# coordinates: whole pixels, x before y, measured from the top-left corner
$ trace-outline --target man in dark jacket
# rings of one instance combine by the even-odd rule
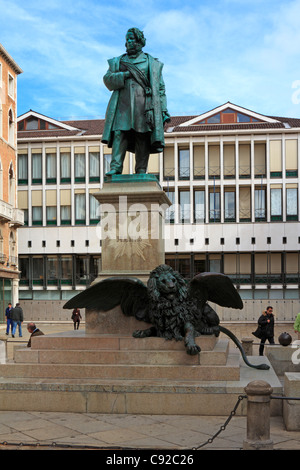
[[[265,312],[263,312],[263,313],[258,320],[258,325],[260,326],[261,330],[261,341],[259,349],[259,355],[261,356],[263,355],[265,340],[266,342],[267,338],[270,344],[275,344],[274,341],[274,322],[273,307],[269,306],[268,306]]]
[[[15,334],[17,326],[18,326],[19,330],[19,337],[22,337],[22,329],[23,315],[23,311],[19,303],[17,303],[15,307],[11,311],[11,318],[13,322],[12,333],[12,337],[15,337]]]
[[[44,333],[36,327],[36,325],[32,322],[31,322],[27,324],[27,329],[28,331],[31,335],[27,344],[27,347],[31,347],[31,338],[34,336],[39,336],[44,335]]]

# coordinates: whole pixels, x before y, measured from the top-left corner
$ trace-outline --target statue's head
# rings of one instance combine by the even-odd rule
[[[168,298],[172,298],[175,296],[182,300],[184,299],[187,293],[187,289],[186,284],[184,279],[178,272],[173,270],[171,266],[165,265],[160,265],[151,272],[147,285],[150,298],[157,300],[162,296]]]
[[[142,31],[137,28],[130,28],[127,32],[126,37],[126,41],[125,46],[128,53],[135,53],[141,51],[144,46],[145,46],[146,42],[146,40]]]

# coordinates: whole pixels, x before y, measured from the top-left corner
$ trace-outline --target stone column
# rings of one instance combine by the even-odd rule
[[[273,450],[273,442],[270,438],[270,397],[273,391],[272,387],[265,381],[258,380],[249,383],[245,388],[248,400],[247,407],[247,437],[244,441],[243,446],[244,450]]]

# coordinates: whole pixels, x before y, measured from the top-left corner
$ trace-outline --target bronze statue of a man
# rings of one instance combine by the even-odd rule
[[[136,28],[132,28],[127,31],[126,38],[126,54],[108,60],[109,68],[103,79],[107,88],[113,92],[107,108],[102,142],[112,148],[112,159],[110,169],[107,175],[121,174],[126,151],[135,152],[136,160],[135,173],[146,173],[150,153],[158,153],[163,151],[164,145],[164,123],[170,120],[165,93],[165,87],[162,75],[163,64],[142,50],[146,42],[143,32]]]

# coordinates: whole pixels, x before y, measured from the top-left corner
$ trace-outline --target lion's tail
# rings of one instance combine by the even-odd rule
[[[266,370],[270,369],[270,366],[266,364],[254,365],[249,362],[246,355],[242,345],[237,338],[231,331],[224,327],[220,325],[219,326],[220,331],[227,335],[236,345],[240,351],[244,361],[248,366],[254,368],[262,370]]]

